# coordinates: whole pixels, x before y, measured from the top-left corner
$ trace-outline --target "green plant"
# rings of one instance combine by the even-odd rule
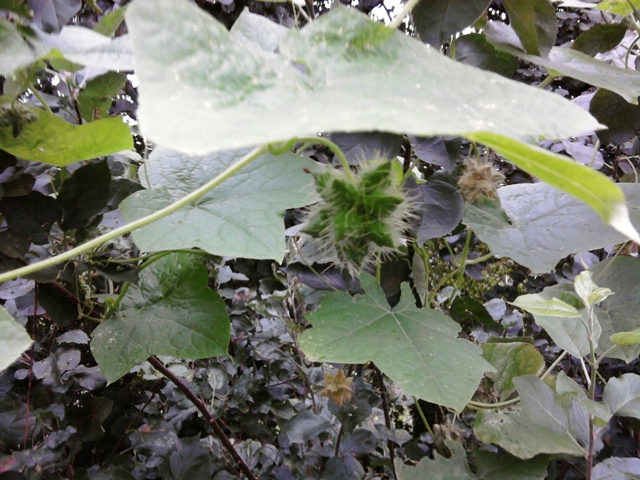
[[[13,383],[0,393],[2,415],[0,471],[17,469],[38,476],[64,475],[182,478],[188,474],[226,479],[236,467],[246,477],[362,478],[366,475],[443,478],[455,471],[462,478],[544,478],[555,455],[590,480],[610,474],[635,475],[639,466],[603,449],[603,433],[622,417],[640,418],[637,371],[600,379],[610,358],[633,364],[638,356],[637,259],[626,257],[579,266],[576,254],[640,239],[637,232],[638,184],[619,184],[594,168],[603,143],[618,142],[612,167],[635,172],[638,148],[626,143],[638,121],[639,74],[592,57],[614,49],[628,30],[638,30],[637,11],[606,1],[597,7],[626,18],[581,34],[572,48],[555,47],[557,13],[548,1],[503,2],[512,25],[481,21],[482,34],[455,35],[488,11],[488,2],[410,1],[388,27],[341,6],[299,28],[287,28],[246,10],[229,30],[206,11],[183,0],[139,0],[107,14],[91,1],[80,14],[96,27],[65,26],[79,11],[75,1],[59,1],[55,13],[33,15],[25,2],[2,2],[7,15],[0,20],[0,74],[4,76],[0,136],[5,174],[0,209],[6,227],[0,234],[4,307],[0,312],[0,368]],[[566,76],[600,87],[587,112],[543,88]],[[545,350],[536,329],[503,302],[483,303],[485,293],[514,296],[541,288],[512,302],[531,313],[553,342]],[[497,75],[514,75],[517,57],[542,66],[550,73],[536,88]],[[393,414],[406,406],[416,408],[429,438],[393,425]],[[272,17],[294,21],[314,15],[296,4],[274,6]],[[569,255],[557,273],[572,282],[547,287],[543,276]],[[396,29],[412,10],[415,31],[430,47]],[[578,362],[586,389],[569,376],[568,355]],[[130,409],[118,397],[129,383],[139,390]],[[140,121],[135,154],[130,128],[117,114]],[[417,399],[439,405],[441,418],[428,418]],[[513,173],[535,175],[542,183],[511,182]],[[468,422],[480,442],[501,446],[498,452],[478,449]],[[466,436],[476,464],[468,465],[461,438]],[[607,135],[583,136],[603,123],[611,128]],[[486,286],[472,284],[483,273],[495,276]],[[492,255],[512,258],[509,269],[492,260]],[[121,71],[136,71],[138,91]],[[118,441],[108,452],[104,429]],[[484,175],[456,169],[463,161]],[[322,296],[302,285],[335,290]],[[343,371],[330,372],[326,362],[343,364]],[[636,51],[636,43],[627,45],[625,63]],[[156,371],[173,383],[161,389]],[[114,36],[125,20],[129,35]],[[82,67],[107,68],[99,76]],[[290,211],[286,233],[280,214]],[[116,111],[118,100],[134,106]],[[538,143],[570,138],[546,147]],[[624,112],[622,123],[611,110]]]

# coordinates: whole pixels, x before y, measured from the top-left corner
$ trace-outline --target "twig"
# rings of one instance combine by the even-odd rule
[[[203,401],[195,395],[195,394],[186,383],[172,372],[155,356],[151,356],[146,360],[159,371],[169,380],[177,386],[202,414],[207,421],[211,426],[214,432],[230,455],[231,455],[247,478],[250,480],[257,480],[250,469],[236,450],[219,425],[217,421],[212,415]]]
[[[369,364],[376,374],[377,381],[381,396],[384,415],[385,421],[385,426],[391,431],[391,421],[388,403],[388,399],[387,390],[384,381],[383,375],[380,369],[372,362]],[[394,463],[395,456],[395,452],[393,443],[391,440],[387,440],[387,445],[389,450],[389,454],[392,468],[394,475],[396,475]]]

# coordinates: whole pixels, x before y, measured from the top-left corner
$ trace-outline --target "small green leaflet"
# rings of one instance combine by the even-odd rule
[[[32,340],[25,329],[11,317],[4,307],[0,306],[0,373],[4,370],[16,360],[17,360],[24,351],[32,344]]]
[[[640,344],[640,328],[633,331],[627,332],[620,332],[610,336],[611,341],[617,344],[622,346],[627,345],[636,345]]]
[[[92,334],[91,350],[109,383],[116,381],[137,364],[152,355],[167,355],[186,358],[204,358],[227,354],[230,331],[230,321],[223,301],[218,294],[208,287],[208,271],[202,263],[202,256],[183,253],[171,253],[156,261],[141,272],[139,285],[131,285],[123,300],[119,311],[111,318],[99,325]]]
[[[353,298],[346,292],[326,294],[320,303],[318,310],[307,316],[313,327],[300,336],[300,345],[305,354],[314,361],[346,363],[365,363],[371,360],[408,394],[461,411],[473,395],[484,372],[495,370],[483,357],[479,347],[465,340],[456,338],[460,326],[444,315],[428,308],[416,309],[409,287],[403,283],[401,301],[395,308],[390,308],[382,290],[372,276],[364,274],[360,281],[367,294]]]
[[[533,314],[546,315],[560,317],[580,317],[579,311],[571,305],[557,298],[546,299],[539,294],[526,294],[518,297],[511,304]]]

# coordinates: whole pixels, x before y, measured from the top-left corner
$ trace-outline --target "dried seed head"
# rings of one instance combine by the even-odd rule
[[[458,185],[463,196],[466,202],[472,203],[480,199],[490,199],[497,198],[497,189],[504,180],[504,175],[495,168],[492,163],[481,159],[470,159],[466,164],[464,172],[458,181]]]
[[[340,369],[336,374],[328,373],[324,373],[324,388],[320,393],[321,396],[325,396],[331,398],[339,407],[351,400],[354,390],[353,383],[353,379],[346,377]]]

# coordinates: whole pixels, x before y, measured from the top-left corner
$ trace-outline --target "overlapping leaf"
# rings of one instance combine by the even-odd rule
[[[463,222],[472,228],[481,240],[487,243],[494,254],[498,256],[507,256],[536,273],[541,273],[551,270],[559,260],[570,254],[582,252],[626,241],[626,237],[603,223],[597,215],[583,203],[547,184],[521,184],[509,186],[498,189],[498,194],[504,211],[494,204],[468,205]],[[632,223],[640,227],[640,188],[635,184],[619,184],[620,188],[625,194],[629,208]]]
[[[605,387],[603,399],[609,406],[612,413],[616,415],[636,418],[640,420],[640,376],[632,373],[627,373],[618,378],[610,379]]]
[[[229,320],[224,303],[217,293],[208,288],[208,273],[199,256],[181,253],[164,256],[141,272],[139,285],[131,285],[122,302],[120,310],[110,319],[102,323],[94,330],[91,345],[91,350],[107,380],[113,382],[128,372],[131,368],[151,355],[168,355],[187,358],[203,358],[227,354],[230,331]]]
[[[521,399],[520,407],[509,410],[488,410],[477,414],[474,432],[480,440],[486,443],[495,443],[519,458],[528,459],[543,453],[555,454],[560,453],[582,456],[584,451],[573,431],[575,429],[581,429],[584,425],[571,422],[568,414],[557,402],[553,391],[541,380],[532,375],[527,375],[513,380]]]
[[[448,317],[428,308],[419,309],[415,307],[409,287],[403,285],[401,302],[395,307],[390,308],[382,291],[373,277],[366,275],[360,280],[367,294],[352,299],[348,293],[340,292],[326,295],[321,302],[318,311],[308,316],[313,328],[304,332],[300,338],[300,345],[307,356],[316,361],[347,363],[362,363],[373,361],[399,386],[406,392],[431,402],[447,406],[460,412],[473,395],[484,372],[493,370],[492,366],[482,358],[479,348],[465,340],[455,338],[460,327]]]
[[[640,73],[633,70],[618,68],[593,58],[579,50],[561,47],[553,47],[550,51],[548,57],[537,56],[524,51],[513,31],[503,23],[497,22],[490,22],[487,26],[485,32],[488,39],[499,49],[535,64],[540,65],[547,69],[552,76],[568,76],[582,81],[588,84],[608,89],[619,94],[630,103],[637,104],[640,93]]]
[[[483,0],[421,0],[412,11],[412,16],[417,33],[423,41],[437,48],[454,34],[463,30],[480,17],[489,5],[491,1]]]
[[[548,174],[559,160],[549,153],[543,160],[540,153],[527,160],[533,149],[513,139],[528,140],[544,137],[567,137],[601,127],[585,111],[559,97],[453,61],[407,36],[373,21],[351,9],[337,8],[300,30],[290,30],[279,43],[280,55],[275,55],[249,43],[234,40],[223,26],[196,7],[183,1],[163,0],[138,0],[128,11],[127,16],[140,84],[140,106],[138,114],[143,132],[160,145],[190,154],[203,154],[212,151],[287,140],[296,137],[316,135],[319,131],[382,131],[419,135],[463,135],[503,151],[519,166],[524,163],[540,174],[544,163]],[[571,192],[596,207],[604,220],[633,238],[640,238],[629,226],[621,193],[611,184],[600,201],[572,187]],[[587,189],[597,182],[593,173],[584,168],[579,172]],[[546,175],[553,181],[568,185],[565,171],[559,166],[560,174]],[[517,109],[503,98],[519,98]]]
[[[11,317],[4,307],[0,306],[0,332],[2,332],[2,336],[0,340],[0,372],[5,369],[21,356],[20,355],[31,345],[32,340],[25,329]]]
[[[452,453],[451,457],[447,458],[435,453],[435,459],[431,460],[428,456],[422,458],[420,462],[415,466],[404,465],[401,460],[395,459],[395,466],[398,480],[420,480],[428,478],[432,480],[476,480],[475,476],[469,467],[464,449],[460,443],[449,440],[445,443]]]
[[[630,362],[640,354],[640,344],[616,345],[611,339],[612,335],[622,332],[629,332],[640,327],[637,312],[640,307],[640,293],[637,288],[640,278],[640,271],[637,259],[626,257],[606,260],[589,269],[597,286],[609,289],[615,293],[604,300],[594,309],[596,316],[594,335],[598,354],[606,353],[608,357],[618,358]],[[556,344],[576,357],[586,356],[590,350],[587,327],[589,320],[585,308],[579,310],[580,317],[567,317],[533,312],[536,323],[543,327]],[[561,284],[545,288],[539,295],[546,300],[557,298],[573,303],[581,304],[572,284]]]
[[[314,135],[320,131],[367,131],[376,130],[423,135],[447,134],[464,135],[471,132],[490,131],[517,138],[564,137],[599,128],[588,114],[561,98],[452,61],[418,41],[378,23],[351,9],[337,8],[300,30],[289,30],[280,43],[280,56],[232,39],[224,26],[193,5],[181,0],[138,0],[128,9],[127,16],[140,84],[140,108],[138,112],[142,130],[154,141],[166,147],[192,154],[203,154],[211,151],[285,140],[295,137]],[[519,98],[517,109],[503,98]]]
[[[518,342],[513,342],[509,343],[487,343],[482,345],[483,357],[492,364],[498,372],[487,374],[494,382],[494,387],[498,393],[505,397],[514,391],[513,380],[520,376],[540,373],[545,364],[544,359],[535,347],[526,343]]]
[[[62,166],[81,160],[86,160],[133,148],[133,141],[129,128],[119,117],[107,118],[79,126],[73,125],[53,114],[40,109],[30,107],[33,117],[32,121],[25,123],[16,137],[11,126],[0,128],[0,148],[16,156],[27,160]]]
[[[511,26],[514,29],[526,51],[532,54],[546,56],[549,52],[554,43],[557,31],[557,23],[555,9],[548,0],[530,0],[526,1],[518,0],[503,0],[503,4],[508,14]]]
[[[133,233],[134,240],[141,250],[151,251],[198,247],[215,255],[280,260],[284,257],[284,225],[282,215],[285,209],[303,206],[315,201],[312,176],[303,170],[314,168],[314,161],[288,153],[280,156],[265,154],[194,203]],[[133,221],[165,207],[206,183],[242,157],[247,151],[226,151],[202,157],[190,157],[158,147],[151,155],[143,179],[150,189],[137,192],[121,203],[120,209],[126,220]]]

